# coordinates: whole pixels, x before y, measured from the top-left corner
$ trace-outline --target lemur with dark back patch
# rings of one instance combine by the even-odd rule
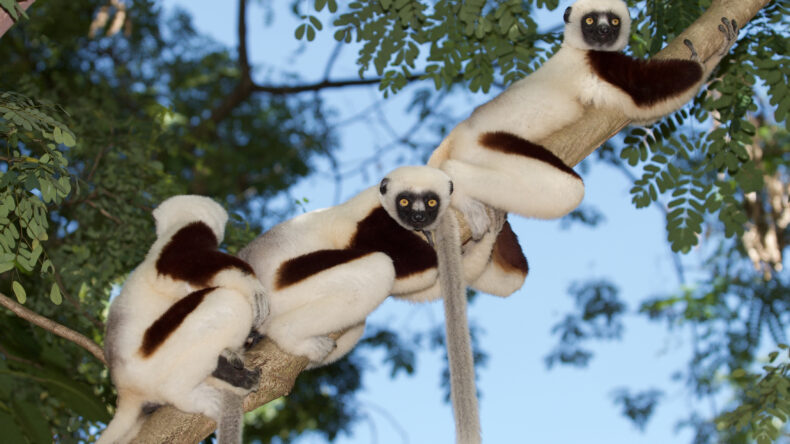
[[[306,213],[279,224],[260,236],[239,253],[240,257],[250,263],[269,294],[271,313],[259,330],[289,353],[308,357],[312,367],[331,363],[349,352],[363,333],[366,317],[389,295],[416,302],[431,300],[441,296],[437,275],[437,255],[432,246],[431,233],[442,219],[451,199],[452,183],[446,174],[429,166],[400,167],[386,176],[378,186],[367,189],[343,204]],[[501,234],[491,232],[466,247],[462,271],[466,280],[493,294],[508,295],[520,287],[526,275],[526,262],[514,236],[507,226]],[[498,244],[509,244],[496,248],[512,254],[492,256],[491,252]],[[335,342],[327,335],[334,332],[344,332]]]
[[[218,438],[221,444],[241,443],[242,397],[257,387],[259,372],[244,368],[241,350],[250,331],[261,323],[268,311],[265,290],[248,263],[216,249],[223,238],[228,213],[212,199],[200,196],[176,196],[162,202],[154,211],[157,239],[140,265],[129,275],[120,293],[110,305],[105,342],[105,354],[118,395],[116,413],[98,441],[102,444],[128,442],[137,434],[146,413],[159,405],[170,404],[185,412],[203,414],[217,421],[219,428]]]

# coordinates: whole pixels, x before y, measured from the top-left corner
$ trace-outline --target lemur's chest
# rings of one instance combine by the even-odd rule
[[[378,207],[358,223],[357,230],[351,239],[348,248],[357,250],[382,252],[391,258],[395,266],[396,280],[437,267],[437,258],[434,249],[420,236],[402,227],[390,217],[384,208]]]

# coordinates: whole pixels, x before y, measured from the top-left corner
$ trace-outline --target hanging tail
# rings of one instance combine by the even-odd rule
[[[223,394],[223,409],[219,423],[217,433],[217,444],[238,444],[242,442],[243,416],[243,404],[244,396],[232,392],[224,389]]]
[[[449,211],[442,217],[437,235],[437,252],[440,284],[444,301],[446,336],[446,345],[450,372],[451,398],[454,411],[457,444],[480,444],[481,436],[475,375],[470,333],[467,318],[467,301],[461,259],[461,248],[457,223],[454,212]]]
[[[123,444],[128,442],[137,435],[142,424],[142,409],[146,400],[132,392],[128,391],[119,391],[116,412],[113,418],[102,433],[96,444]]]

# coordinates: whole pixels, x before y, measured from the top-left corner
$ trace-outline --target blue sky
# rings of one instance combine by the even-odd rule
[[[479,341],[490,357],[486,366],[478,370],[484,443],[596,443],[617,444],[691,442],[690,430],[675,431],[675,422],[685,416],[694,401],[680,383],[671,381],[671,373],[683,369],[690,352],[690,331],[683,326],[669,331],[662,325],[649,323],[635,313],[641,299],[670,291],[679,287],[666,242],[663,216],[656,209],[636,210],[630,202],[630,183],[620,172],[606,166],[593,165],[584,176],[586,187],[585,203],[596,206],[606,218],[596,229],[574,226],[562,230],[558,221],[540,221],[511,216],[511,223],[529,260],[530,274],[523,288],[506,300],[482,294],[471,307],[470,317],[484,329]],[[391,379],[378,354],[370,354],[371,370],[365,373],[360,400],[367,419],[356,424],[351,435],[338,438],[337,443],[453,443],[452,414],[439,386],[441,355],[425,351],[418,356],[418,374]],[[574,305],[566,290],[573,282],[592,278],[608,278],[618,285],[629,310],[623,340],[591,346],[596,355],[587,369],[547,368],[543,360],[558,340],[549,331]],[[317,41],[305,46],[292,37],[297,24],[285,8],[290,2],[278,3],[273,23],[265,26],[264,13],[255,1],[248,10],[249,47],[252,65],[264,68],[272,83],[284,83],[282,71],[298,73],[305,82],[321,80],[327,58],[334,47],[331,30],[320,33]],[[236,3],[201,0],[168,0],[163,3],[168,11],[177,5],[191,12],[198,30],[235,49]],[[415,305],[388,299],[371,317],[369,322],[401,329],[422,329],[443,323],[441,303]],[[392,140],[388,130],[366,119],[340,127],[340,159],[349,166]],[[643,434],[620,414],[613,402],[613,390],[624,386],[636,391],[660,387],[666,394]],[[373,87],[322,93],[324,100],[338,112],[332,119],[341,123],[382,98]],[[308,198],[307,211],[334,204],[334,185],[324,173],[302,180],[292,195]],[[416,119],[405,112],[411,91],[382,102],[380,108],[397,134],[407,131]],[[379,173],[346,181],[341,193],[344,200],[364,188],[375,184],[381,176],[399,164],[394,154],[381,157]],[[331,72],[332,79],[357,77],[353,50],[345,49]],[[452,101],[454,113],[461,119],[488,96],[468,94]],[[546,28],[558,24],[566,2],[547,16]],[[320,436],[305,436],[299,443],[322,443]],[[416,87],[431,87],[430,82]],[[688,260],[696,260],[694,251]]]

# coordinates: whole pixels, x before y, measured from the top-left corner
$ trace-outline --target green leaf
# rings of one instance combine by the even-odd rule
[[[13,406],[16,416],[23,428],[25,435],[29,437],[31,442],[38,443],[51,442],[52,438],[48,424],[43,412],[39,409],[38,405],[28,402],[14,402]]]
[[[56,305],[60,305],[62,302],[62,298],[61,293],[59,287],[56,283],[53,283],[51,287],[50,296],[51,301]]]
[[[0,409],[0,429],[2,432],[4,441],[10,443],[24,443],[28,441],[24,436],[22,430],[17,425],[13,418],[4,411]]]
[[[11,17],[15,21],[17,21],[19,17],[16,6],[15,0],[0,0],[0,5]]]
[[[26,301],[26,293],[24,288],[18,281],[14,280],[12,284],[13,291],[17,299],[20,304],[24,304]]]
[[[301,40],[304,36],[307,30],[307,24],[301,24],[296,28],[295,33],[295,37],[297,40]]]

